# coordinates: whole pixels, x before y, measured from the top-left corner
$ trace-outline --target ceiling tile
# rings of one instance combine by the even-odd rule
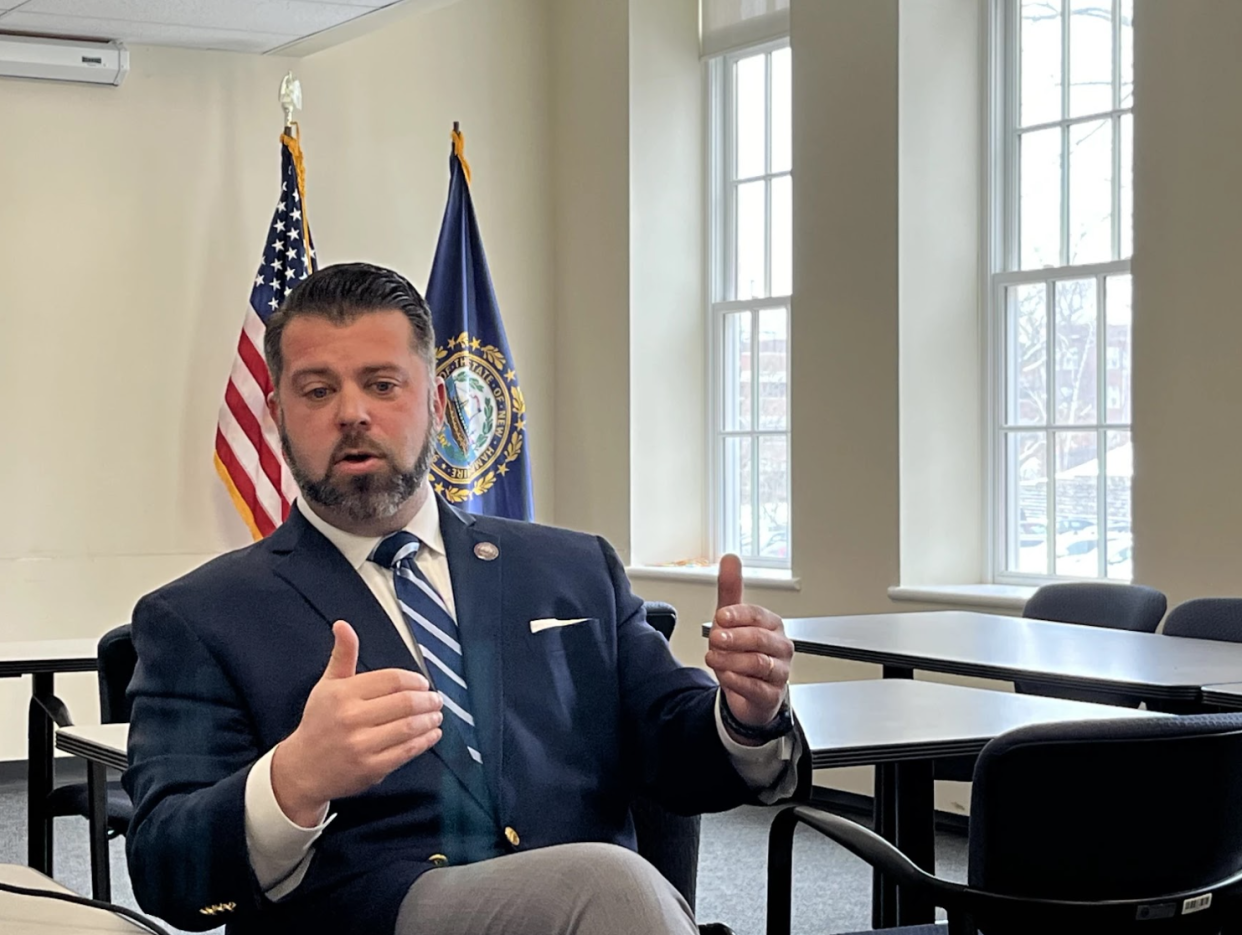
[[[206,29],[223,28],[236,31],[301,36],[325,30],[363,14],[367,8],[340,3],[319,3],[302,0],[27,0],[19,13],[54,14],[67,17],[193,27]]]
[[[43,33],[116,39],[131,43],[219,50],[262,53],[288,43],[299,37],[289,34],[248,32],[230,29],[193,27],[131,22],[122,23],[114,20],[47,15],[20,10],[0,16],[0,28]]]
[[[369,9],[377,9],[389,6],[395,5],[402,0],[301,0],[301,2],[322,3],[337,3]],[[7,0],[0,0],[1,4]]]

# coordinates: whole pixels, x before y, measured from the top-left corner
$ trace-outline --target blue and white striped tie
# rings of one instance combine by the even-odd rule
[[[377,545],[369,560],[393,569],[396,595],[404,618],[420,649],[433,685],[442,697],[445,710],[453,718],[466,743],[469,754],[478,763],[482,762],[474,719],[472,715],[457,624],[440,595],[416,566],[415,557],[421,544],[419,539],[409,532],[401,531],[388,536]]]

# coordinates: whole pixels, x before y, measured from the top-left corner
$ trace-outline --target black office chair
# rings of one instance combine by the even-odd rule
[[[136,666],[136,655],[132,642],[130,625],[126,624],[112,629],[101,637],[97,646],[97,667],[101,723],[122,723],[129,721],[130,705],[125,693]],[[90,817],[88,784],[83,782],[64,785],[53,789],[48,798],[48,810],[54,817],[71,816]],[[109,838],[125,834],[133,817],[133,804],[119,782],[111,781],[106,784],[107,826]],[[97,898],[107,893],[110,879],[110,866],[106,842],[101,844],[91,835],[90,848],[93,887]],[[72,720],[63,704],[54,698],[55,703],[50,710],[58,727],[72,726]]]
[[[887,842],[859,824],[803,805],[787,808],[777,816],[770,833],[768,935],[789,933],[793,832],[800,823],[816,829],[898,882],[904,900],[912,896],[948,910],[948,935],[1059,935],[1063,933],[1182,935],[1237,933],[1242,901],[1242,811],[1237,801],[1242,782],[1242,713],[1034,725],[1009,732],[991,741],[980,755],[972,789],[968,884],[944,882],[919,868]],[[945,928],[911,927],[891,932],[945,932]]]
[[[1026,603],[1022,616],[1029,619],[1041,619],[1097,627],[1151,633],[1155,632],[1165,614],[1167,599],[1163,592],[1148,586],[1099,582],[1076,582],[1047,585],[1040,588]],[[1135,708],[1143,701],[1141,697],[1123,693],[1064,688],[1036,681],[1024,680],[1015,682],[1015,689],[1021,693],[1036,694],[1065,699]]]
[[[1164,635],[1181,637],[1233,642],[1242,642],[1242,598],[1215,598],[1193,599],[1178,605],[1170,612],[1163,629]]]
[[[691,909],[695,909],[697,890],[697,877],[701,824],[700,816],[687,816],[675,814],[653,800],[640,796],[630,805],[635,827],[639,854],[659,870],[662,874],[681,894]],[[677,614],[672,604],[647,600],[644,605],[648,622],[669,641],[676,626]],[[700,926],[701,935],[732,935],[731,930],[721,923],[707,923]]]
[[[1146,586],[1095,582],[1073,582],[1047,585],[1040,588],[1026,602],[1021,617],[1097,627],[1154,633],[1165,613],[1167,599],[1163,592]],[[1068,688],[1032,680],[1015,680],[1015,690],[1019,693],[1132,708],[1137,708],[1143,699],[1139,696],[1118,692]],[[935,761],[935,779],[966,782],[971,780],[975,757],[957,757]]]

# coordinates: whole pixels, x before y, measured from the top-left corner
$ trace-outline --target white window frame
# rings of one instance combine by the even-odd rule
[[[708,406],[707,437],[709,470],[708,535],[713,560],[725,553],[725,533],[730,515],[723,465],[725,439],[732,437],[754,438],[751,505],[754,554],[741,556],[748,567],[788,570],[792,568],[792,483],[789,494],[790,514],[785,558],[759,557],[758,446],[761,437],[785,437],[788,462],[792,466],[792,441],[788,414],[784,431],[758,430],[759,384],[756,378],[751,391],[752,414],[750,431],[725,431],[724,426],[724,365],[725,317],[729,312],[751,311],[751,355],[759,354],[759,310],[784,309],[792,341],[791,295],[742,300],[736,300],[736,249],[734,231],[737,186],[741,183],[734,180],[734,85],[730,79],[735,64],[741,59],[790,47],[789,36],[723,52],[705,61],[706,124],[708,257],[705,288],[708,320]],[[769,291],[771,283],[771,188],[768,184],[765,212],[766,244],[764,293]],[[772,112],[772,69],[769,57],[767,80],[767,168],[771,168]],[[748,177],[745,181],[770,180],[793,175],[791,170]],[[786,362],[787,387],[792,388],[791,360]]]
[[[1021,271],[1019,257],[1019,152],[1021,0],[988,0],[985,109],[984,248],[983,284],[984,385],[991,388],[984,407],[987,460],[985,467],[985,580],[1003,585],[1033,585],[1068,580],[1126,580],[1107,576],[1107,545],[1097,546],[1098,576],[1088,579],[1056,575],[1056,482],[1049,477],[1046,527],[1048,575],[1008,571],[1010,477],[1007,468],[1007,430],[1046,433],[1049,463],[1054,462],[1056,432],[1097,433],[1100,464],[1097,499],[1097,530],[1107,531],[1107,431],[1132,431],[1132,423],[1099,421],[1093,424],[1008,425],[1005,420],[1008,410],[1007,362],[1008,320],[1006,289],[1016,285],[1047,283],[1047,342],[1052,346],[1055,334],[1054,284],[1058,281],[1095,279],[1097,294],[1097,414],[1107,412],[1106,280],[1111,276],[1131,274],[1132,256],[1105,262]],[[1133,115],[1133,98],[1127,107],[1120,106],[1120,0],[1112,0],[1114,31],[1113,109],[1096,114],[1071,117],[1021,128],[1021,133],[1111,119],[1115,138],[1119,138],[1122,115]],[[1121,248],[1120,175],[1120,146],[1113,146],[1113,254],[1118,257]],[[1062,261],[1068,240],[1069,168],[1066,134],[1062,144]],[[1068,112],[1069,17],[1066,0],[1062,25],[1062,74],[1063,114]],[[1050,405],[1055,405],[1054,354],[1049,354],[1046,386]]]

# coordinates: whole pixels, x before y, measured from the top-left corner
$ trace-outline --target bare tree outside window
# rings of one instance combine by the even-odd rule
[[[1130,395],[1130,259],[1132,247],[1133,0],[996,0],[1004,9],[1003,121],[996,134],[1001,180],[993,213],[998,250],[991,279],[991,300],[1000,388],[995,435],[996,478],[992,514],[997,532],[996,579],[1007,582],[1065,577],[1130,579],[1132,572],[1130,493],[1132,466]]]
[[[788,39],[719,56],[708,64],[712,120],[711,143],[711,320],[713,489],[712,498],[713,551],[738,553],[752,567],[790,568],[789,388],[790,299],[792,291],[792,58]]]

